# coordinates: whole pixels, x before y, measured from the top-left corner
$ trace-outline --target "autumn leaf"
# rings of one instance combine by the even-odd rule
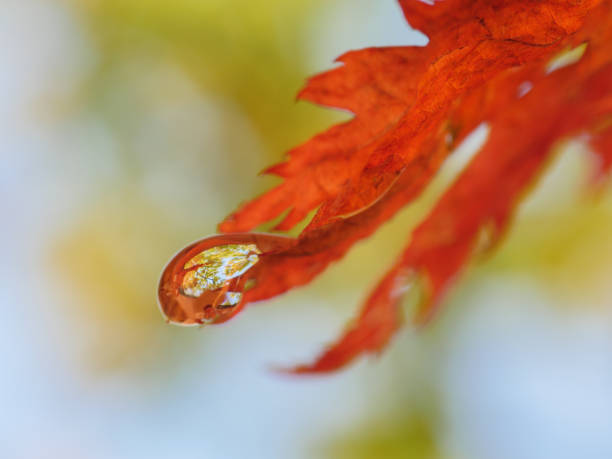
[[[543,0],[539,1],[447,0],[431,4],[413,0],[399,0],[408,23],[429,36],[428,46],[373,48],[349,52],[338,59],[342,66],[311,78],[298,97],[321,105],[348,110],[355,115],[350,121],[335,126],[288,152],[287,160],[264,171],[284,178],[281,184],[238,209],[218,226],[223,233],[247,232],[286,213],[275,230],[290,230],[316,208],[315,215],[298,237],[257,254],[257,266],[240,274],[240,281],[231,281],[241,296],[229,310],[207,309],[212,322],[226,321],[250,302],[263,300],[309,282],[334,261],[342,257],[356,242],[371,235],[379,226],[420,195],[457,144],[482,123],[490,125],[490,135],[480,151],[413,232],[407,246],[367,300],[360,314],[340,339],[311,364],[294,368],[297,373],[325,372],[339,368],[362,354],[382,350],[402,323],[399,305],[409,283],[420,283],[423,293],[415,320],[420,324],[429,321],[450,287],[485,239],[489,251],[506,231],[518,204],[534,183],[554,153],[556,144],[572,136],[587,135],[599,163],[597,181],[601,181],[612,166],[612,1]],[[168,265],[174,282],[165,286],[168,297],[180,297],[188,259]],[[190,246],[190,258],[214,244],[224,244],[222,235]],[[222,306],[215,301],[202,305],[191,298],[189,308]]]

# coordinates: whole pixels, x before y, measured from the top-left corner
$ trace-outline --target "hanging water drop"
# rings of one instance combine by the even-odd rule
[[[255,284],[257,271],[268,256],[293,246],[295,240],[287,237],[255,233],[236,233],[208,237],[189,245],[178,253],[168,264],[164,270],[159,284],[158,293],[160,308],[168,322],[183,325],[198,325],[224,322],[238,313],[242,307],[243,293]]]

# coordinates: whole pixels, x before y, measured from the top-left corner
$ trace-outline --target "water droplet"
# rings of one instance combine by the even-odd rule
[[[158,290],[159,305],[162,313],[170,323],[185,325],[198,325],[224,322],[238,313],[242,307],[243,292],[256,284],[256,275],[268,256],[282,251],[294,245],[296,240],[288,237],[256,233],[235,233],[208,237],[191,244],[176,254],[163,271]]]

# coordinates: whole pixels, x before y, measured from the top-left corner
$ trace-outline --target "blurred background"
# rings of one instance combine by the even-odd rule
[[[0,299],[4,315],[0,325],[0,458],[423,458],[427,459],[612,458],[612,202],[610,185],[594,194],[584,187],[590,172],[589,153],[579,139],[568,144],[521,209],[514,227],[498,252],[474,265],[450,296],[435,323],[420,332],[406,327],[380,357],[365,359],[343,371],[322,378],[286,378],[269,371],[270,366],[306,362],[339,333],[407,239],[410,230],[487,135],[483,127],[467,140],[424,196],[310,285],[262,305],[255,305],[226,325],[199,330],[167,326],[157,309],[157,277],[172,254],[187,243],[215,232],[215,224],[242,202],[275,184],[275,179],[256,176],[262,168],[279,160],[287,149],[348,115],[294,101],[306,77],[331,67],[333,59],[346,50],[368,46],[424,44],[427,38],[407,26],[394,0],[56,0],[3,0],[0,11],[0,207],[2,213]]]

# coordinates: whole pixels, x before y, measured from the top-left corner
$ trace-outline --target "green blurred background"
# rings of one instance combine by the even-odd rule
[[[394,0],[145,0],[4,0],[0,9],[0,150],[4,164],[0,174],[3,256],[0,297],[6,315],[0,329],[2,376],[0,383],[0,457],[13,458],[313,458],[460,458],[483,459],[612,457],[612,336],[610,275],[612,271],[612,201],[609,186],[596,196],[584,188],[591,167],[583,140],[577,139],[567,146],[520,211],[514,228],[496,254],[480,261],[465,274],[434,324],[418,332],[407,326],[381,357],[365,359],[342,372],[321,378],[288,379],[268,371],[269,366],[307,361],[340,331],[401,248],[414,225],[487,135],[481,127],[447,164],[425,196],[309,286],[248,310],[227,325],[199,330],[168,326],[156,305],[156,284],[162,267],[176,250],[193,240],[214,233],[216,224],[240,203],[277,183],[256,173],[280,159],[284,151],[349,115],[295,102],[295,95],[308,76],[327,69],[343,51],[368,46],[425,44],[424,37],[407,26]]]

